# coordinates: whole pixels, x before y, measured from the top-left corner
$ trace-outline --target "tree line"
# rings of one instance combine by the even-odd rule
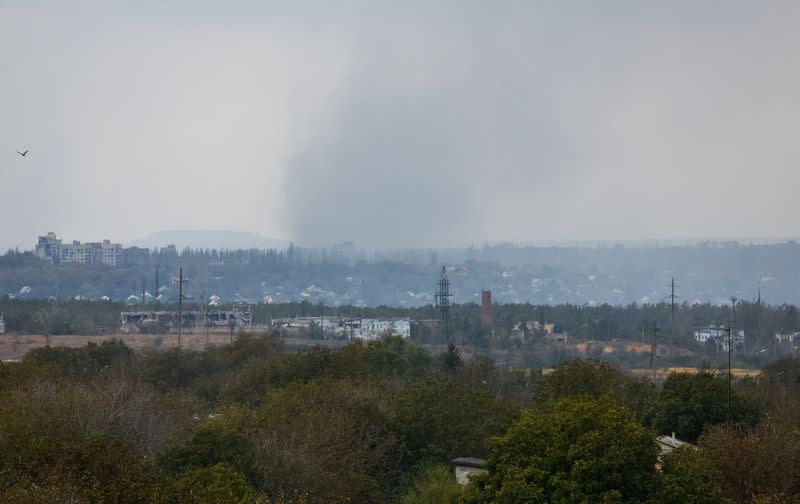
[[[773,305],[747,300],[738,301],[735,308],[706,304],[676,304],[674,312],[670,303],[590,306],[567,304],[561,305],[497,304],[493,306],[493,324],[489,328],[480,326],[480,306],[473,303],[455,304],[450,307],[452,338],[479,352],[499,349],[521,355],[528,367],[548,367],[564,357],[545,342],[541,333],[529,330],[531,321],[555,323],[555,332],[566,332],[573,343],[583,341],[648,343],[657,329],[659,345],[686,347],[694,352],[681,360],[669,361],[676,365],[694,365],[704,358],[710,360],[719,359],[718,348],[712,344],[701,345],[694,340],[693,330],[711,325],[732,326],[734,331],[744,331],[744,346],[735,350],[734,357],[740,365],[758,367],[787,351],[776,343],[775,334],[800,331],[800,316],[796,306],[789,304]],[[155,309],[152,303],[143,307],[111,302],[48,300],[20,300],[0,295],[0,312],[5,315],[6,329],[11,332],[52,335],[94,335],[117,332],[121,324],[119,312],[131,309]],[[273,319],[296,317],[402,318],[417,321],[436,320],[440,316],[435,306],[430,305],[412,308],[383,306],[365,307],[348,305],[335,307],[305,302],[252,305],[254,324],[269,325]],[[420,324],[412,336],[421,343],[440,343],[434,324]],[[646,366],[641,357],[620,355],[620,362],[633,367]],[[189,300],[184,305],[184,309],[199,309],[199,300]],[[158,309],[177,310],[177,304],[166,301]],[[231,305],[221,305],[219,309],[230,309]]]
[[[800,435],[800,361],[789,357],[766,366],[757,378],[736,379],[729,391],[727,378],[708,369],[692,374],[672,374],[658,385],[597,360],[568,360],[547,375],[499,366],[486,356],[465,359],[454,345],[435,355],[407,340],[391,336],[369,343],[353,343],[336,350],[321,348],[288,354],[279,339],[241,333],[233,343],[202,352],[179,350],[134,352],[118,341],[89,345],[79,349],[43,348],[32,351],[21,361],[0,366],[0,502],[240,503],[393,502],[411,503],[602,502],[662,503],[785,502],[800,497]],[[463,487],[455,483],[449,462],[463,456],[486,458],[489,472]],[[655,436],[672,433],[693,445],[659,459]]]

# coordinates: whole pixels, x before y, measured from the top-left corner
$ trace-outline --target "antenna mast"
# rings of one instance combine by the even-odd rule
[[[435,301],[439,311],[440,332],[442,341],[451,344],[450,335],[450,299],[452,295],[450,292],[450,282],[447,275],[446,267],[442,266],[440,278],[437,284],[437,289],[435,297]]]
[[[656,381],[656,366],[657,344],[657,340],[659,333],[657,321],[653,328],[651,347],[651,361],[652,375],[652,379],[655,384]]]

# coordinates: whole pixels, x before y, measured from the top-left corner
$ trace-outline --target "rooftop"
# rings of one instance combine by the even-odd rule
[[[486,460],[477,458],[469,457],[460,457],[454,459],[451,461],[453,465],[470,467],[483,468],[487,468]]]

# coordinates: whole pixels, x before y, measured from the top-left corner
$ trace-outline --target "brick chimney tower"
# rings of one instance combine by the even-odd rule
[[[493,323],[492,312],[492,299],[490,290],[482,290],[481,315],[481,323],[482,327],[491,328]]]

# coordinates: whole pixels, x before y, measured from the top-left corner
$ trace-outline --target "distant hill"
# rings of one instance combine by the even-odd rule
[[[130,242],[131,245],[152,248],[173,244],[180,250],[189,247],[193,249],[266,249],[275,248],[282,249],[288,247],[290,242],[285,240],[266,237],[250,232],[222,230],[166,230],[153,233],[143,239]]]

